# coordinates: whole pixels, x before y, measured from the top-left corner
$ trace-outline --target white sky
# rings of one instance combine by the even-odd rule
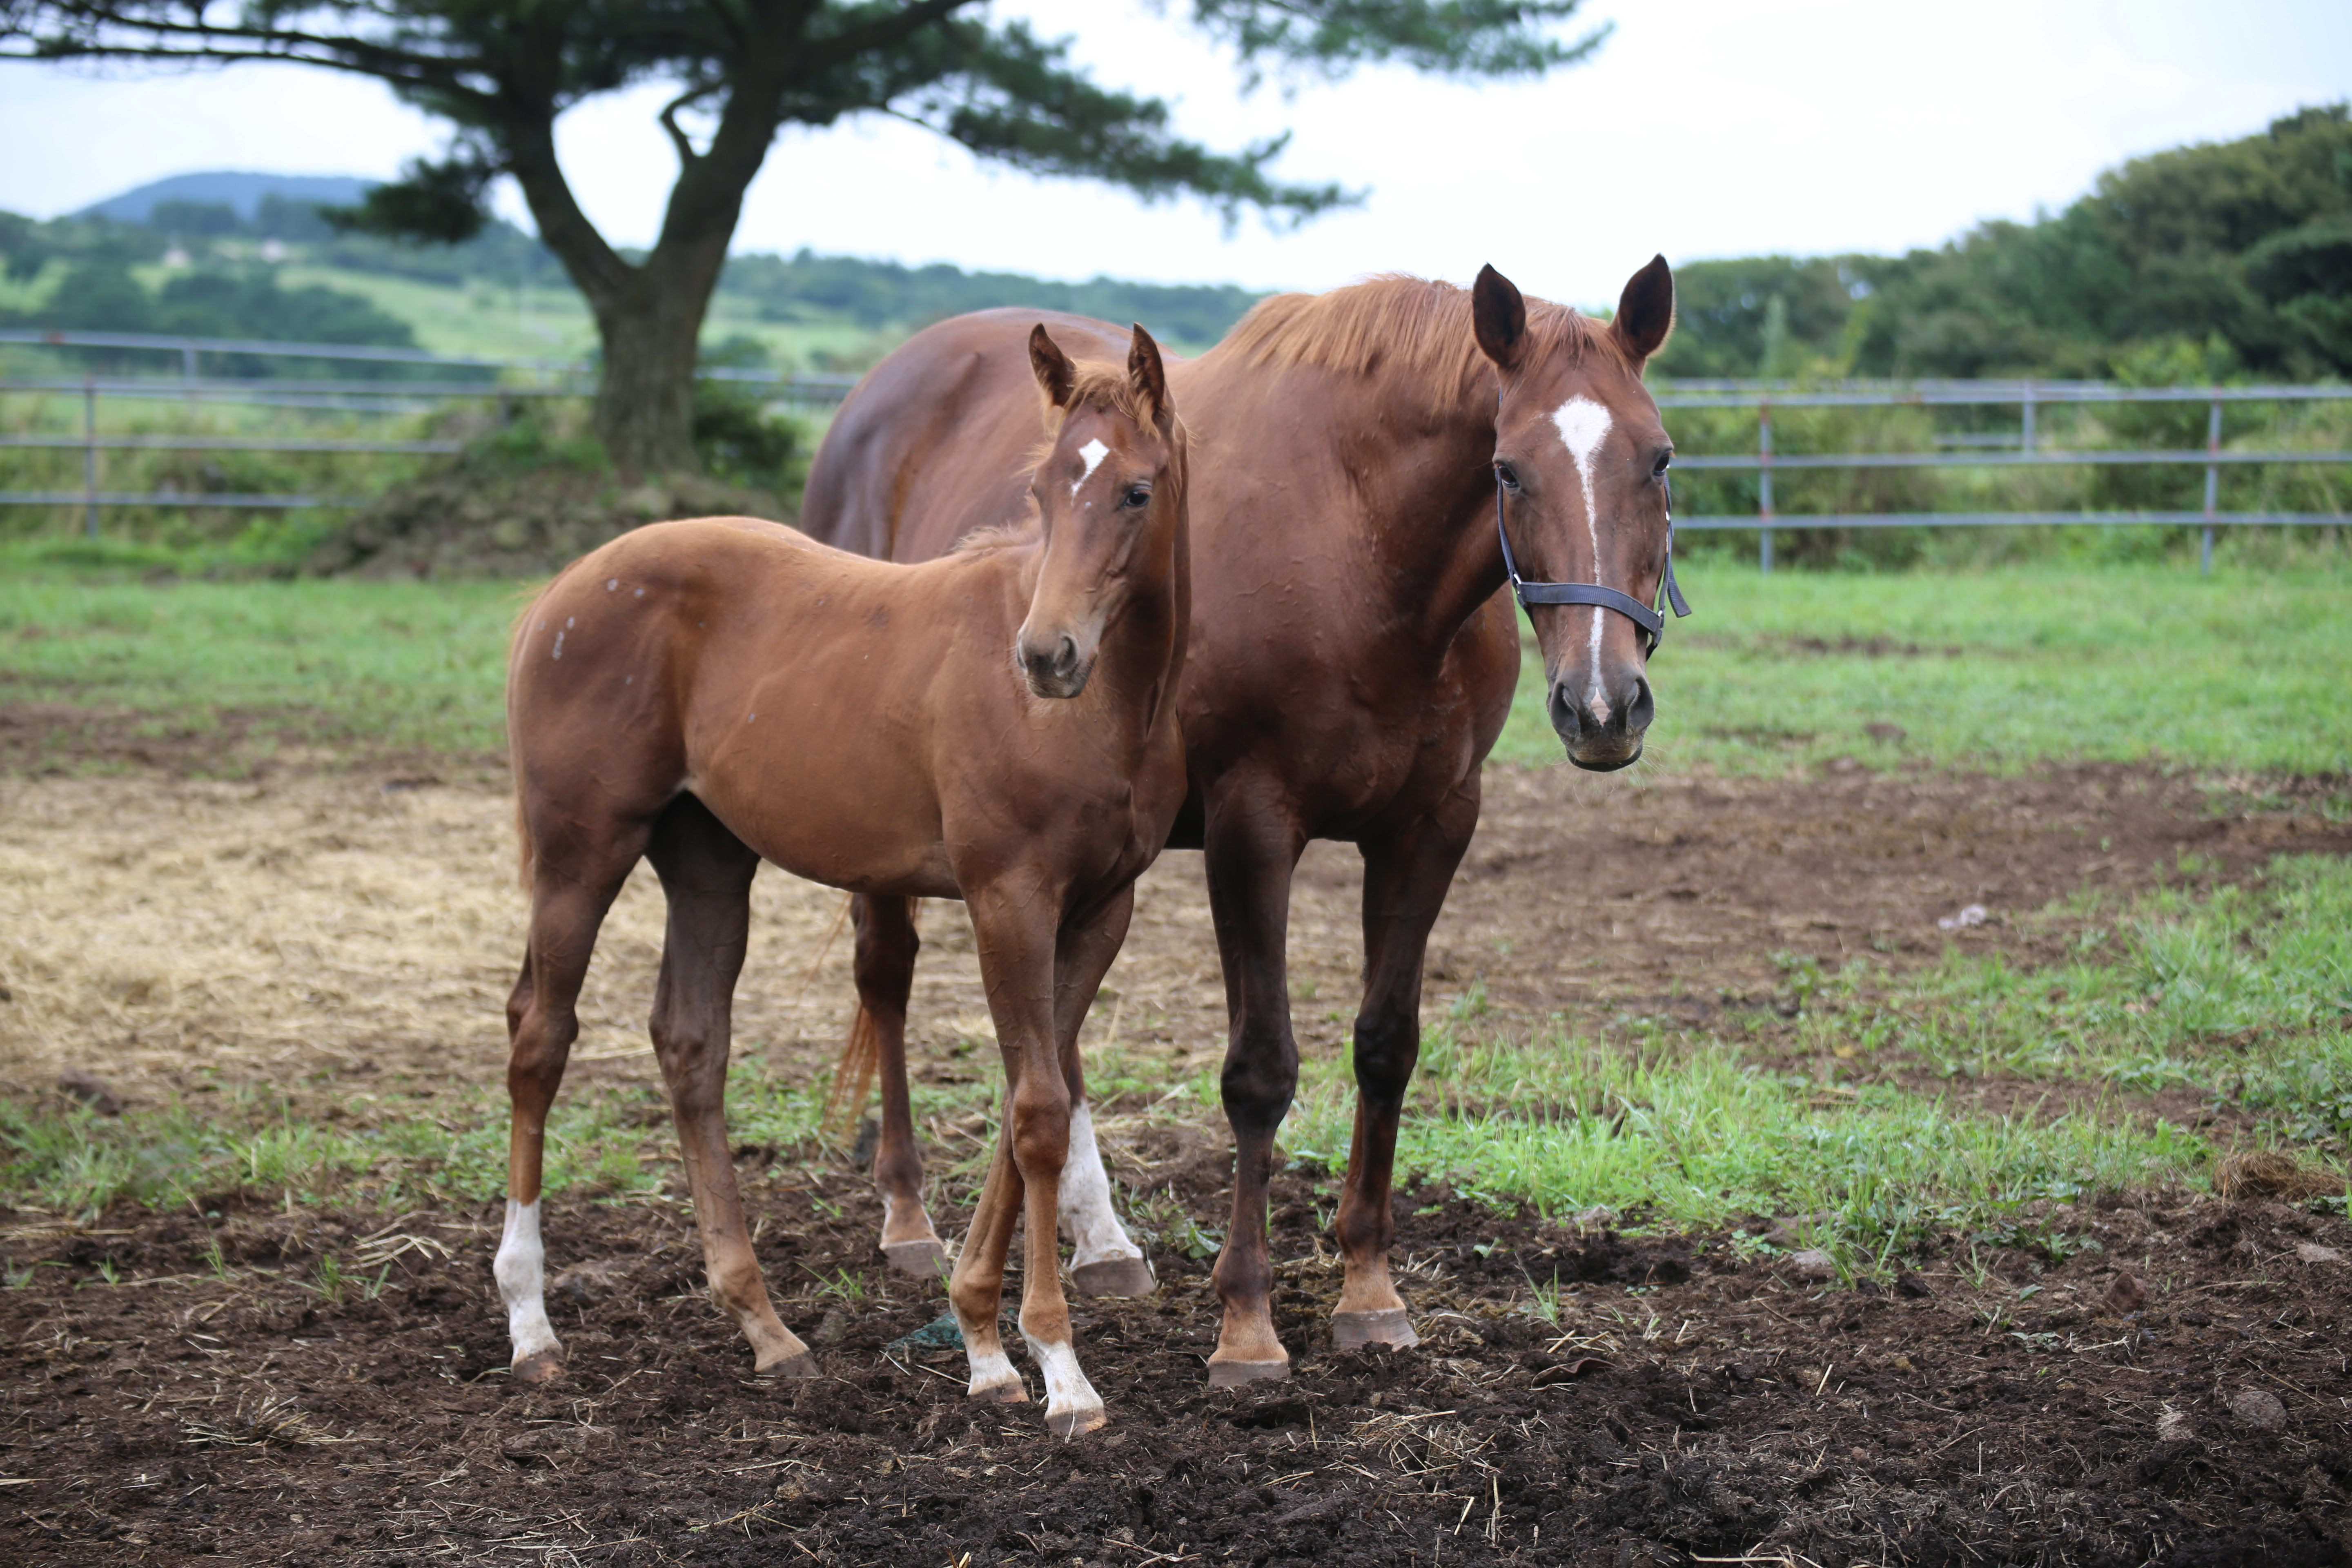
[[[2352,96],[2352,6],[2340,0],[1982,0],[1963,8],[1875,0],[1588,0],[1589,19],[1618,24],[1594,61],[1531,86],[1457,85],[1388,70],[1242,97],[1231,63],[1160,14],[1188,8],[1124,0],[999,0],[999,15],[1028,15],[1047,35],[1079,34],[1078,53],[1103,81],[1174,98],[1183,132],[1227,149],[1286,127],[1297,132],[1280,173],[1371,189],[1366,206],[1279,233],[1249,216],[1232,233],[1195,203],[1145,207],[1116,190],[993,172],[928,132],[874,120],[782,138],[748,198],[737,248],[824,251],[1030,272],[1322,289],[1376,269],[1465,279],[1490,259],[1532,292],[1602,304],[1654,250],[1676,260],[1769,252],[1889,251],[1942,241],[1978,220],[2063,205],[2117,160],[2188,142],[2245,135],[2295,107]],[[220,169],[383,176],[441,142],[435,127],[371,83],[275,65],[180,76],[121,76],[6,62],[0,74],[0,208],[53,216],[167,174]],[[559,128],[565,163],[592,215],[619,242],[649,240],[675,168],[650,90],[583,107]],[[510,190],[500,209],[530,226]]]

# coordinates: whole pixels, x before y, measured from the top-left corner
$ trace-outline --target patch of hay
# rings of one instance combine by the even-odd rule
[[[2213,1178],[2214,1190],[2224,1198],[2238,1201],[2258,1198],[2273,1198],[2294,1201],[2342,1191],[2342,1181],[2321,1172],[2305,1169],[2292,1157],[2279,1151],[2263,1149],[2235,1152],[2217,1162]]]

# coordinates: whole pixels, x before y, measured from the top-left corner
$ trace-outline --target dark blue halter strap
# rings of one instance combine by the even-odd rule
[[[1645,654],[1655,649],[1666,623],[1661,610],[1620,591],[1599,584],[1526,582],[1520,577],[1504,523],[1505,489],[1498,479],[1496,489],[1496,529],[1508,579],[1522,609],[1538,605],[1585,605],[1613,611],[1633,620],[1646,637]],[[1673,532],[1669,510],[1666,558],[1660,586],[1663,597],[1679,618],[1691,613],[1675,578],[1672,556]]]

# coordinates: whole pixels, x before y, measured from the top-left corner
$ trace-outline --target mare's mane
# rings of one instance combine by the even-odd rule
[[[1152,423],[1123,367],[1096,363],[1075,363],[1075,374],[1066,405],[1058,406],[1048,402],[1041,405],[1045,428],[1039,440],[1024,456],[1022,472],[1030,474],[1051,452],[1067,418],[1092,405],[1139,426]],[[973,530],[954,543],[950,553],[961,554],[1013,548],[1037,542],[1043,526],[1032,499],[1026,515],[1018,521]]]
[[[1468,397],[1488,384],[1490,363],[1474,339],[1470,292],[1451,284],[1399,274],[1384,274],[1319,295],[1279,294],[1260,301],[1232,329],[1215,351],[1263,368],[1312,365],[1367,377],[1381,374],[1399,374],[1408,381]],[[1525,300],[1530,346],[1537,354],[1560,353],[1576,363],[1590,351],[1631,372],[1635,368],[1607,327],[1567,307],[1528,296]]]

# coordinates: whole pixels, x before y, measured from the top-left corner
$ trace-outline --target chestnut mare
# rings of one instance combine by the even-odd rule
[[[1613,770],[1636,759],[1654,708],[1645,671],[1653,625],[1631,615],[1654,600],[1668,564],[1667,437],[1640,374],[1672,327],[1674,284],[1662,257],[1633,276],[1606,326],[1522,294],[1489,267],[1471,290],[1402,277],[1261,302],[1209,353],[1170,367],[1195,440],[1197,618],[1179,702],[1192,789],[1172,843],[1202,847],[1232,1028],[1221,1089],[1238,1149],[1231,1225],[1213,1277],[1225,1310],[1211,1383],[1284,1375],[1288,1359],[1270,1320],[1266,1217],[1273,1143],[1297,1076],[1284,954],[1291,878],[1308,838],[1355,841],[1364,859],[1365,992],[1353,1032],[1360,1107],[1336,1229],[1346,1273],[1332,1323],[1338,1344],[1416,1342],[1390,1272],[1391,1165],[1402,1103],[1417,1057],[1423,949],[1478,816],[1481,763],[1501,729],[1517,681],[1520,652],[1499,529],[1507,530],[1544,658],[1551,723],[1580,766]],[[803,520],[814,537],[888,560],[923,561],[1018,511],[1025,421],[1020,335],[1032,315],[995,310],[934,325],[887,357],[848,398],[816,456]],[[878,1058],[885,1101],[876,1174],[887,1204],[884,1246],[893,1260],[936,1267],[906,1100],[902,1033],[917,942],[908,900],[866,896],[857,909],[859,1015],[838,1082],[864,1087],[854,1057],[869,1047]],[[1065,1193],[1080,1289],[1148,1290],[1150,1274],[1115,1216],[1081,1096]],[[1074,341],[1106,341],[1104,323],[1056,315],[1053,330]]]
[[[1056,419],[1043,459],[1024,465],[1034,524],[1005,530],[926,565],[886,564],[814,543],[787,527],[737,518],[667,522],[626,534],[572,564],[525,612],[510,654],[508,706],[530,920],[522,971],[509,1000],[510,1194],[496,1266],[520,1380],[556,1376],[563,1353],[544,1312],[539,1208],[545,1121],[577,1029],[574,1007],[602,917],[640,857],[651,859],[669,905],[667,932],[649,1029],[670,1094],[713,1295],[751,1342],[759,1372],[809,1376],[814,1362],[773,1310],[747,1233],[723,1120],[731,995],[746,951],[751,883],[762,858],[796,874],[875,896],[963,898],[969,907],[1008,1081],[1005,1125],[950,1290],[971,1359],[972,1394],[1013,1401],[1027,1395],[998,1338],[998,1304],[1013,1221],[1027,1216],[1021,1326],[1045,1379],[1048,1426],[1065,1437],[1103,1424],[1102,1404],[1077,1365],[1059,1278],[1055,1215],[1069,1133],[1076,1035],[1129,923],[1133,881],[1160,850],[1187,790],[1174,703],[1191,627],[1185,453],[1156,345],[1136,327],[1124,370],[1075,367],[1039,325],[1026,356]]]

